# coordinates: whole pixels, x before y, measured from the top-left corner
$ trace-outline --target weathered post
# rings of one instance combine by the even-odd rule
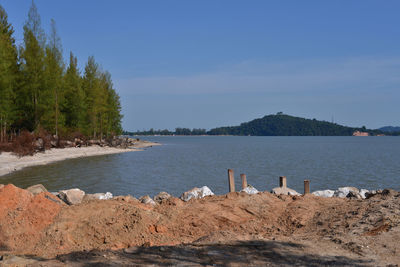
[[[235,186],[234,177],[234,173],[232,169],[228,169],[228,174],[229,188],[229,192],[235,192]]]
[[[310,181],[308,180],[304,180],[304,195],[307,194],[311,193],[310,192]]]
[[[286,176],[280,176],[280,181],[279,186],[283,188],[286,188],[287,187],[287,183]]]
[[[242,183],[242,189],[245,189],[248,185],[247,186],[247,181],[246,174],[240,174],[241,179]]]

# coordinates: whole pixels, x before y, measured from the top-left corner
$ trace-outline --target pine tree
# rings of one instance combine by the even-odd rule
[[[44,33],[41,27],[40,17],[33,1],[28,14],[28,19],[24,26],[24,44],[21,50],[21,67],[23,78],[23,89],[19,93],[18,102],[20,109],[20,115],[24,120],[20,126],[29,130],[36,130],[40,125],[40,120],[44,111],[48,108],[45,104],[45,96],[46,98],[44,80],[44,50],[45,38]]]
[[[84,104],[84,94],[82,90],[82,83],[80,75],[77,64],[77,59],[71,51],[69,65],[66,71],[64,78],[64,100],[61,106],[61,110],[65,117],[65,125],[69,131],[84,131],[85,119],[86,117],[85,112],[86,110]]]
[[[97,137],[98,129],[98,115],[99,113],[98,98],[103,96],[100,95],[99,67],[95,60],[93,56],[90,56],[87,63],[85,67],[85,71],[83,79],[83,90],[85,94],[85,105],[87,113],[86,121],[87,121],[86,133],[88,134],[92,133],[92,137],[95,138]]]
[[[51,30],[48,43],[45,52],[44,71],[45,93],[46,97],[42,100],[45,101],[47,107],[44,111],[43,116],[41,120],[43,127],[52,132],[54,131],[55,135],[58,136],[60,126],[62,127],[64,123],[63,117],[61,116],[60,109],[60,102],[62,102],[63,92],[63,83],[64,65],[62,55],[62,50],[60,38],[58,36],[56,30],[55,22],[52,18],[51,23]]]
[[[17,50],[13,36],[14,31],[12,25],[8,23],[8,17],[6,12],[0,4],[0,142],[7,141],[7,133],[15,119],[15,93],[17,85],[17,80],[19,72],[18,65]]]

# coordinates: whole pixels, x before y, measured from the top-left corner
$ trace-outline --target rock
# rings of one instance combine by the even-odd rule
[[[106,193],[101,193],[89,194],[85,194],[83,201],[94,200],[103,200],[112,199],[113,197],[112,193],[108,192]]]
[[[57,141],[53,140],[50,141],[51,147],[55,148],[56,146],[57,148]]]
[[[359,190],[357,188],[353,187],[341,187],[336,190],[333,196],[336,197],[345,198],[351,192],[359,194]]]
[[[36,195],[43,192],[47,192],[47,189],[41,184],[38,184],[31,186],[25,189],[30,192],[34,195]]]
[[[360,194],[353,191],[350,191],[346,197],[347,198],[363,199],[362,198],[362,196]]]
[[[382,196],[391,196],[396,195],[397,192],[395,190],[389,189],[385,189],[381,192]]]
[[[65,190],[63,190],[59,192],[59,198],[69,205],[73,205],[81,203],[85,194],[85,192],[77,188],[73,189]]]
[[[286,187],[278,187],[273,189],[272,188],[271,193],[278,195],[286,195],[297,196],[301,195],[301,194],[294,190]]]
[[[4,184],[0,184],[0,188],[1,190],[4,186]]]
[[[164,200],[171,198],[172,196],[166,192],[160,192],[160,193],[156,195],[153,199],[155,202],[161,203]]]
[[[206,196],[214,195],[214,193],[206,186],[202,186],[204,187],[198,188],[196,187],[188,191],[183,193],[180,198],[185,201],[188,201],[193,198],[195,199],[202,198]]]
[[[240,192],[244,192],[251,195],[252,194],[256,194],[260,192],[257,189],[250,185],[248,185],[248,186],[240,191]]]
[[[359,193],[360,193],[361,197],[364,199],[366,199],[366,195],[369,194],[369,190],[365,189],[361,189]]]
[[[35,141],[34,145],[37,149],[42,150],[44,146],[44,142],[42,138],[39,138]]]
[[[333,190],[319,190],[321,191],[316,191],[312,193],[313,195],[321,197],[333,197],[335,191]]]
[[[150,196],[146,195],[147,196],[141,196],[143,197],[139,198],[139,201],[144,204],[156,205],[156,203],[152,198],[151,200]]]

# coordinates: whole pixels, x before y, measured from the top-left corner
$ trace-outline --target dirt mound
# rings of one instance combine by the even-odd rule
[[[0,190],[0,241],[4,249],[15,253],[36,255],[41,257],[50,258],[60,255],[72,255],[77,252],[96,250],[103,251],[120,251],[127,248],[161,246],[180,246],[186,244],[197,246],[204,246],[212,244],[226,244],[239,241],[244,242],[251,242],[255,240],[268,241],[294,242],[303,248],[311,247],[313,253],[336,255],[345,255],[355,259],[365,258],[371,261],[400,262],[397,241],[400,237],[400,194],[396,192],[378,195],[367,200],[316,197],[312,195],[300,196],[277,196],[265,192],[254,195],[248,195],[244,193],[231,193],[221,196],[211,196],[201,199],[184,202],[176,198],[165,199],[155,206],[143,204],[131,197],[120,197],[109,200],[92,200],[75,206],[67,206],[50,199],[51,195],[42,193],[34,197],[27,191],[9,185]],[[121,254],[111,252],[113,256]]]
[[[0,189],[0,248],[3,250],[9,250],[19,252],[23,252],[33,247],[37,240],[41,238],[43,230],[54,221],[55,216],[59,213],[63,204],[52,195],[48,193],[42,193],[35,196],[27,191],[16,187],[10,184]]]

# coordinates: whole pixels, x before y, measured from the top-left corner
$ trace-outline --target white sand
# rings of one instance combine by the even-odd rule
[[[43,153],[37,153],[32,156],[27,156],[20,158],[7,152],[0,153],[0,176],[19,170],[23,168],[32,166],[43,165],[50,163],[67,159],[77,158],[84,157],[100,155],[120,153],[134,151],[141,151],[138,149],[125,149],[109,147],[90,146],[90,147],[71,148],[55,149],[48,150]]]

